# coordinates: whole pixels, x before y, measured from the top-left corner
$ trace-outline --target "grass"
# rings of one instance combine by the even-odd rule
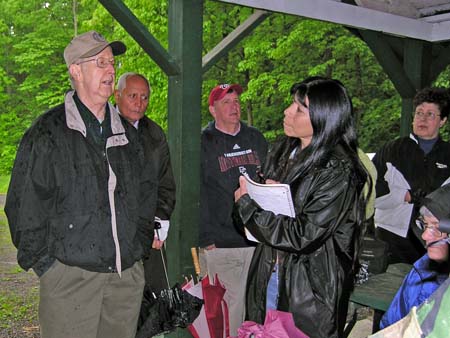
[[[11,241],[11,238],[8,225],[7,226],[6,216],[4,212],[3,207],[0,211],[0,255],[4,256],[3,255],[7,250],[12,251],[10,250],[15,250]]]
[[[30,288],[25,295],[21,295],[7,291],[0,291],[0,328],[10,328],[14,322],[21,321],[31,322],[31,321],[36,319],[37,313],[36,307],[38,300],[38,292],[37,288]]]
[[[11,262],[15,254],[15,249],[11,241],[9,229],[3,208],[0,211],[0,285],[3,285],[0,289],[0,336],[5,333],[15,331],[19,328],[24,328],[37,321],[39,291],[36,283],[30,282],[30,272],[23,271],[18,265]],[[5,181],[2,176],[2,183],[9,181],[9,177]]]
[[[6,194],[9,184],[10,180],[10,176],[8,175],[0,175],[0,194]]]

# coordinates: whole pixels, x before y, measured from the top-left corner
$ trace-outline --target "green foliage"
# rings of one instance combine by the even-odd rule
[[[29,119],[25,118],[21,119],[15,114],[0,114],[0,154],[1,158],[0,165],[0,173],[9,173],[12,168],[12,164],[15,157],[16,151],[16,146],[19,142],[23,134],[24,130],[28,124]]]
[[[23,299],[18,296],[14,294],[9,293],[2,296],[0,293],[0,322],[1,328],[9,328],[12,322],[20,320],[24,318],[30,311],[30,305],[25,303]]]
[[[0,96],[0,103],[3,109],[0,113],[0,173],[8,173],[11,168],[17,146],[25,130],[37,116],[41,114],[50,107],[61,102],[65,90],[70,86],[66,75],[64,80],[63,74],[67,72],[62,61],[62,51],[72,34],[71,25],[71,8],[66,1],[29,2],[21,1],[1,0],[0,4],[2,9],[0,16],[0,40],[6,53],[0,59],[0,87],[5,88],[6,96]]]
[[[388,140],[394,139],[399,136],[400,131],[399,118],[400,120],[401,110],[400,108],[401,104],[396,96],[391,98],[377,99],[372,100],[372,108],[364,113],[360,122],[360,147],[366,152],[375,152]],[[377,121],[380,123],[375,123],[372,121]],[[382,124],[383,128],[379,128]],[[387,111],[390,114],[386,114]]]
[[[313,75],[333,77],[343,82],[352,97],[359,124],[360,145],[364,150],[373,152],[388,140],[398,136],[401,101],[393,86],[367,46],[358,37],[342,26],[288,15],[273,13],[249,35],[205,73],[203,77],[202,106],[202,126],[211,120],[207,100],[210,90],[219,83],[239,83],[246,89],[241,97],[244,120],[260,129],[270,140],[282,133],[283,112],[291,100],[289,90],[292,84]],[[127,53],[117,58],[116,78],[125,72],[134,71],[144,74],[150,81],[153,90],[147,114],[167,130],[167,98],[168,78],[100,3],[88,0],[50,0],[45,2],[35,1],[0,0],[0,42],[4,52],[0,57],[0,136],[0,173],[10,172],[17,147],[22,135],[36,117],[63,100],[63,95],[70,85],[62,56],[65,46],[75,34],[94,29],[100,31],[108,40],[123,40],[127,46]],[[250,16],[252,9],[214,1],[205,1],[203,23],[203,56]],[[123,0],[125,4],[164,48],[168,49],[168,1],[142,0]],[[435,82],[439,85],[449,87],[450,70],[446,69]],[[447,126],[443,133],[448,138],[449,130]]]
[[[6,194],[6,192],[7,192],[10,180],[10,176],[8,175],[0,175],[0,194]]]
[[[346,29],[338,25],[279,14],[272,14],[232,51],[205,74],[203,100],[205,113],[207,110],[206,100],[210,89],[219,82],[238,82],[247,89],[241,97],[244,109],[243,118],[250,121],[263,132],[269,140],[282,133],[283,112],[290,102],[289,90],[293,83],[301,81],[307,77],[316,75],[336,78],[343,82],[353,99],[354,107],[359,121],[361,145],[368,151],[374,151],[387,140],[398,136],[398,119],[401,108],[401,101],[392,84],[374,58],[369,48],[358,38]],[[236,11],[247,11],[234,5],[232,14],[227,12],[227,6],[207,2],[205,18],[209,19],[214,17],[214,25],[221,27],[220,20],[233,21],[237,16],[243,20],[234,24],[234,28],[247,17],[236,15]],[[229,34],[230,27],[225,26],[229,31],[204,29],[204,44],[210,49],[223,38],[217,33]],[[211,119],[209,114],[203,113],[204,124]],[[389,126],[382,131],[378,129],[379,124]],[[222,17],[218,13],[224,13]],[[205,24],[209,28],[207,20]]]
[[[433,86],[450,88],[450,66],[447,66],[445,70],[441,73],[433,84]],[[450,141],[450,125],[448,121],[447,122],[442,128],[441,127],[440,133],[443,139],[448,141],[449,139]]]

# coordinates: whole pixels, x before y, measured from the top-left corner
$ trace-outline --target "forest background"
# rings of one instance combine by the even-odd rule
[[[292,84],[312,75],[328,76],[341,80],[351,94],[358,121],[360,147],[367,152],[374,152],[387,141],[399,136],[400,124],[401,100],[394,87],[366,44],[342,26],[288,15],[272,14],[235,48],[204,74],[202,94],[202,126],[198,126],[199,131],[211,118],[208,111],[207,98],[210,90],[218,83],[240,83],[246,90],[241,96],[243,119],[261,130],[269,140],[273,140],[282,130],[283,111],[290,101],[289,90]],[[133,71],[142,73],[148,77],[152,86],[152,93],[147,115],[167,130],[167,77],[150,58],[104,8],[99,2],[90,0],[47,0],[0,0],[0,43],[2,49],[0,63],[0,175],[9,175],[15,156],[16,150],[21,138],[34,119],[50,108],[62,102],[64,94],[70,87],[67,70],[63,58],[63,50],[73,36],[94,29],[103,34],[109,40],[123,40],[128,48],[126,54],[117,58],[116,78],[125,72]],[[209,51],[252,13],[252,9],[205,0],[202,56]],[[166,49],[168,44],[168,0],[123,0],[125,4],[159,41]],[[449,87],[449,67],[439,76],[434,85]],[[447,125],[442,135],[448,140],[449,130]]]

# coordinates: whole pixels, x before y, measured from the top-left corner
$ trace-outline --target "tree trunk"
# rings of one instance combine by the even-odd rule
[[[74,30],[74,36],[77,36],[78,34],[78,25],[77,14],[78,0],[73,0],[72,5],[73,20]]]
[[[250,126],[254,125],[253,124],[253,114],[251,101],[247,101],[246,107],[247,117],[247,124]],[[245,80],[246,84],[248,84],[250,80],[250,75],[248,69],[245,73]]]

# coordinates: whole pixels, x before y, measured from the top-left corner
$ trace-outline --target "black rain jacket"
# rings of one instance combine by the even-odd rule
[[[86,128],[73,99],[73,90],[66,94],[65,103],[50,110],[38,118],[24,135],[17,153],[5,207],[13,243],[18,249],[18,263],[26,270],[33,268],[38,275],[42,275],[56,258],[64,264],[98,272],[115,272],[116,253],[112,231],[115,222],[120,247],[122,270],[130,267],[149,252],[153,238],[153,223],[157,201],[155,189],[158,173],[143,170],[146,155],[131,125],[122,123],[116,110],[109,104],[112,134],[108,139],[100,161],[95,148],[86,137]]]
[[[157,199],[155,215],[163,220],[169,220],[175,206],[176,191],[176,187],[171,164],[169,149],[165,134],[161,127],[145,115],[139,122],[138,129],[131,128],[136,131],[139,142],[144,151],[145,156],[144,167],[143,171],[151,173],[152,180],[155,180],[154,185],[158,189],[149,189],[148,193],[151,194],[151,200]]]
[[[310,172],[302,179],[294,178],[290,184],[296,215],[295,219],[263,210],[246,194],[238,200],[236,207],[244,224],[261,243],[256,247],[248,275],[246,307],[248,319],[263,324],[265,318],[266,292],[268,282],[278,255],[279,259],[279,291],[278,310],[291,312],[297,327],[312,337],[341,337],[345,325],[348,301],[353,284],[353,269],[357,224],[355,220],[357,193],[357,188],[350,160],[339,145],[325,165]],[[285,166],[285,160],[278,156],[279,153],[289,154],[291,149],[287,143],[281,143],[268,153],[268,167],[277,168]],[[291,170],[295,171],[297,167],[294,163]]]

